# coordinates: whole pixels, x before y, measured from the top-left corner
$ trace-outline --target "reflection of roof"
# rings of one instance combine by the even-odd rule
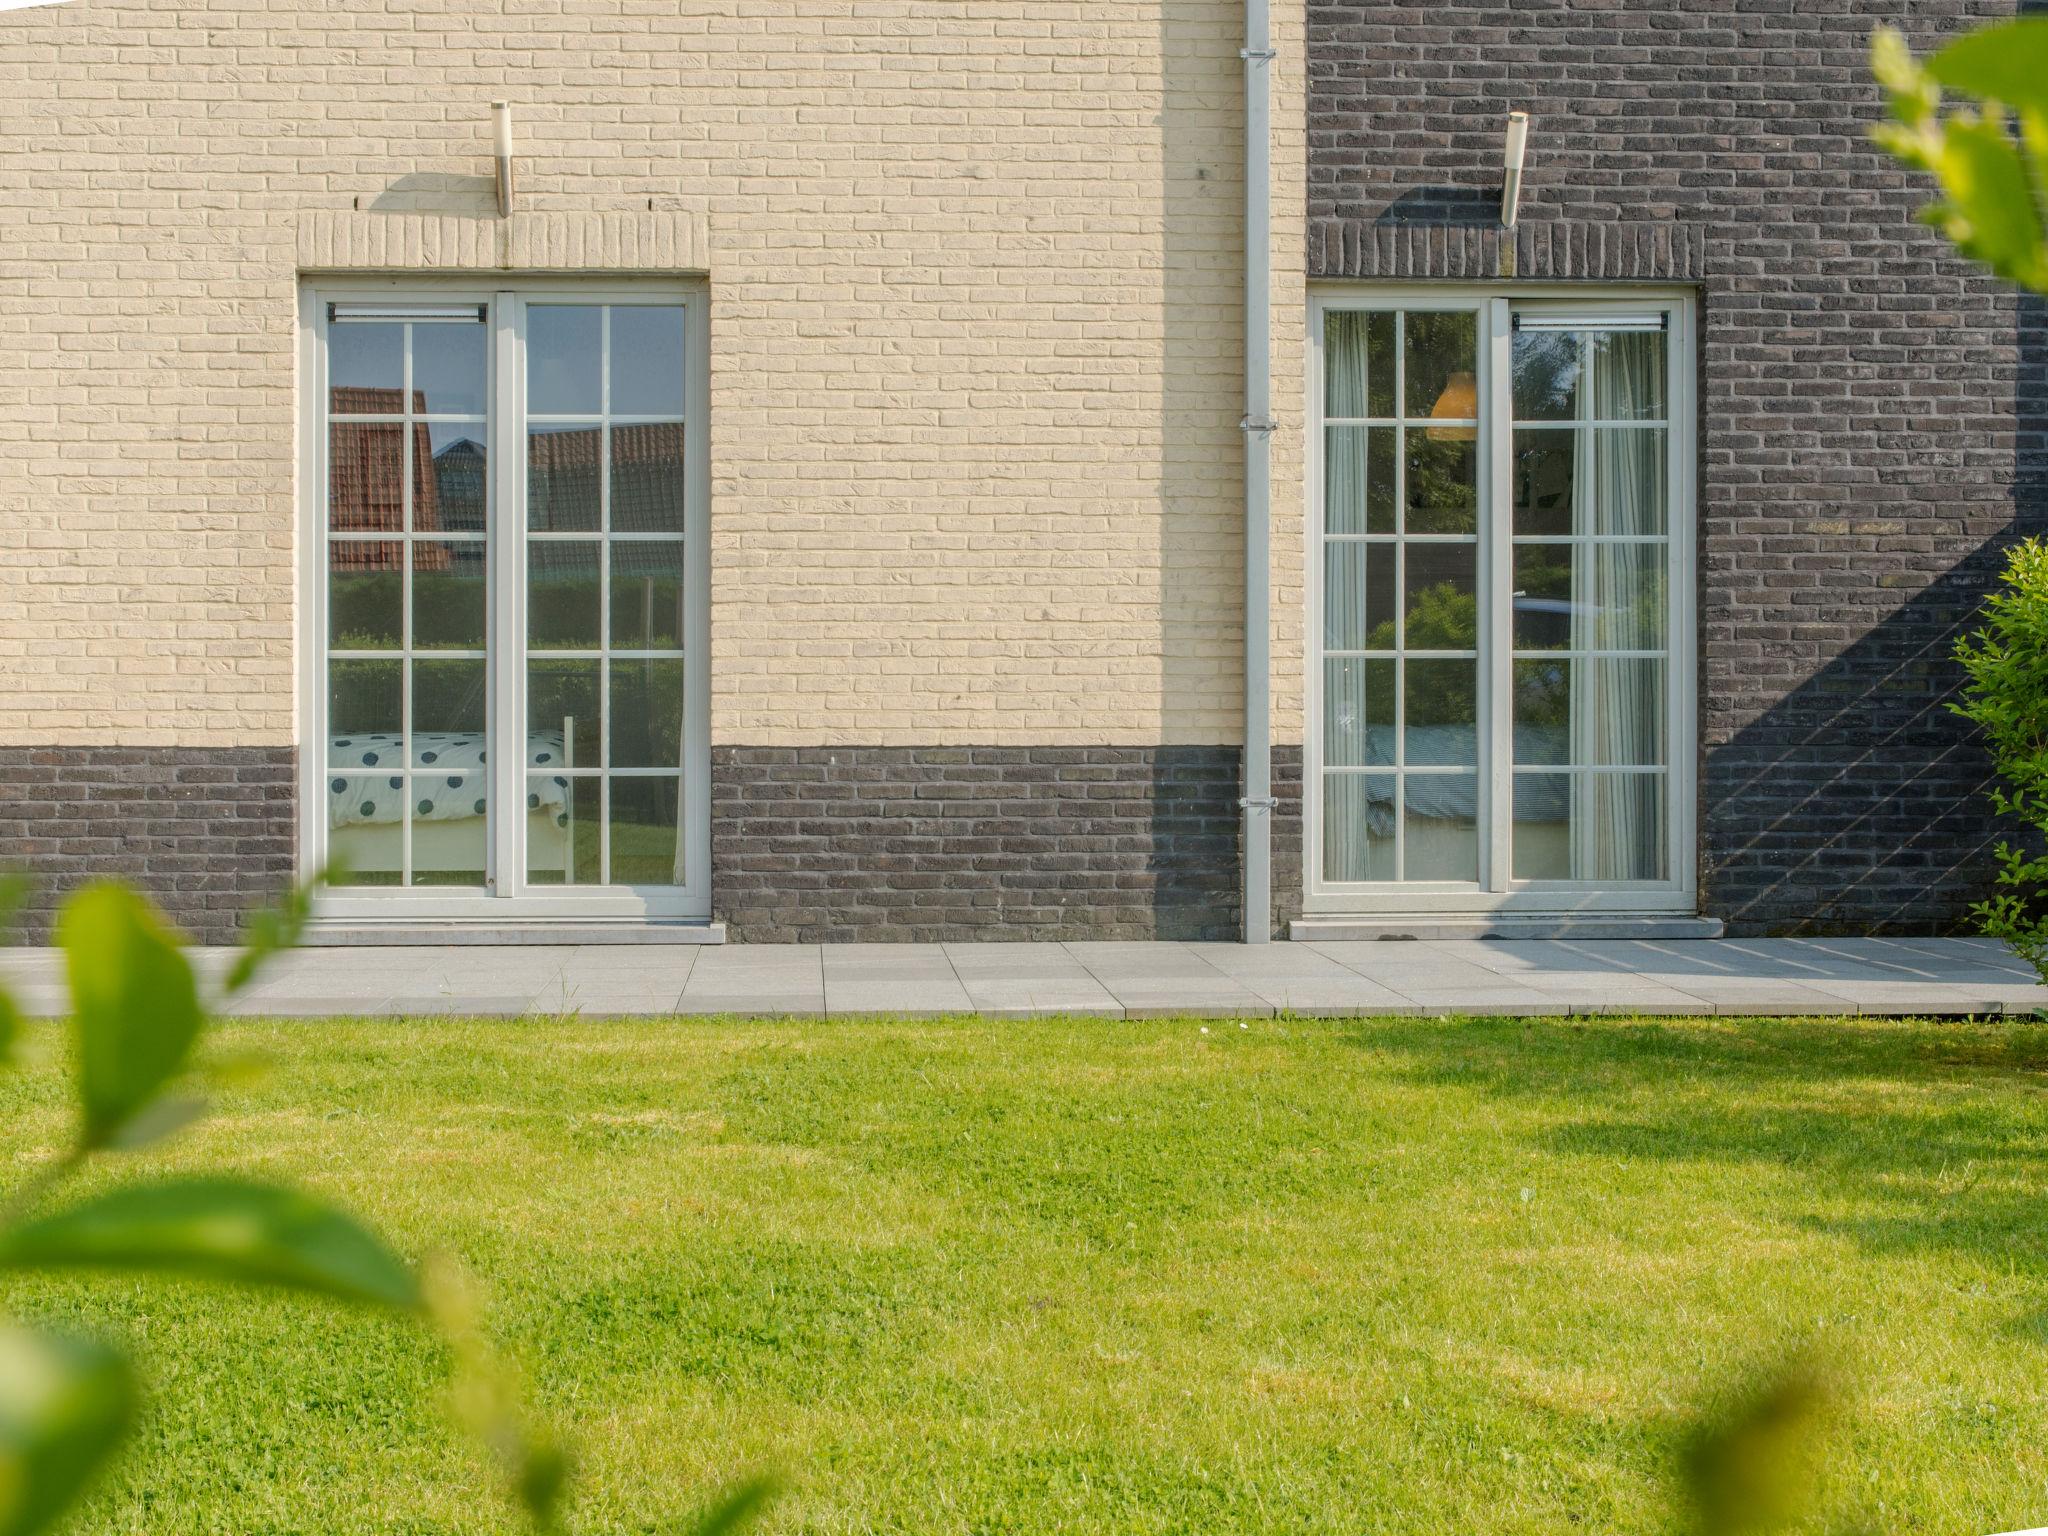
[[[682,532],[684,429],[679,421],[612,426],[611,431],[611,527],[618,532]],[[600,430],[596,427],[530,431],[527,444],[530,526],[538,530],[593,531],[598,527]]]
[[[404,531],[403,501],[405,425],[399,420],[335,423],[330,428],[329,527],[338,533],[396,533]],[[484,448],[468,438],[459,439],[434,455],[428,424],[412,422],[414,531],[483,532],[485,525]],[[331,391],[331,409],[337,414],[399,416],[402,391],[390,388],[339,385]],[[340,541],[331,546],[331,568],[342,572],[398,569],[402,559],[398,544]],[[447,548],[429,544],[415,551],[415,569],[444,569],[450,564]],[[424,394],[414,391],[413,410],[424,410]]]

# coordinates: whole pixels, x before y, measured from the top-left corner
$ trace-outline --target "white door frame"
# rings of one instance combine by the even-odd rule
[[[1306,352],[1305,565],[1303,864],[1305,915],[1369,917],[1484,914],[1689,914],[1697,911],[1696,298],[1693,290],[1668,285],[1354,282],[1311,285]],[[1515,882],[1511,877],[1508,848],[1512,769],[1510,750],[1494,751],[1494,743],[1511,743],[1512,608],[1511,575],[1509,445],[1497,441],[1510,422],[1512,310],[1542,306],[1587,315],[1660,309],[1669,315],[1668,540],[1667,591],[1670,660],[1666,707],[1669,881],[1604,885],[1593,882]],[[1323,879],[1323,807],[1324,335],[1329,312],[1360,309],[1471,310],[1478,316],[1480,421],[1479,456],[1480,719],[1477,724],[1482,792],[1478,815],[1481,864],[1478,884],[1435,882],[1330,882]]]
[[[679,816],[686,882],[680,886],[528,886],[523,856],[523,818],[508,812],[525,804],[525,751],[499,752],[491,772],[486,887],[337,888],[318,893],[314,916],[339,921],[510,922],[557,919],[692,921],[710,916],[708,293],[703,280],[392,277],[308,278],[300,293],[295,659],[299,876],[304,879],[326,862],[327,570],[327,307],[331,302],[474,303],[485,306],[490,333],[488,422],[489,464],[486,623],[490,646],[486,718],[492,740],[516,739],[523,750],[525,717],[526,527],[524,335],[526,302],[537,298],[615,305],[680,303],[685,309],[684,740]]]

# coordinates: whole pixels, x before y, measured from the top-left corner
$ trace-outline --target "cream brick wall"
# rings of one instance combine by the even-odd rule
[[[644,215],[672,214],[711,277],[714,741],[739,743],[1220,742],[1240,736],[1241,14],[1239,0],[581,0],[521,8],[412,0],[75,0],[55,9],[0,14],[0,742],[20,744],[278,744],[292,739],[296,287],[302,266],[649,265]],[[1302,9],[1276,6],[1275,277],[1277,729],[1299,736],[1303,134]],[[525,244],[491,219],[488,101],[516,103]],[[601,216],[628,233],[598,256],[543,239]],[[333,254],[370,217],[441,231]]]

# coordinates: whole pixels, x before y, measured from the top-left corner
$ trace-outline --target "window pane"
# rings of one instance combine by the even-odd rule
[[[1429,544],[1410,542],[1405,547],[1405,622],[1403,644],[1406,650],[1469,650],[1477,647],[1476,548],[1475,544]]]
[[[601,495],[599,456],[601,429],[595,426],[531,428],[527,437],[528,527],[534,531],[593,532],[600,529]]]
[[[683,645],[683,588],[684,546],[678,542],[619,542],[611,545],[611,644],[620,649],[681,649]]]
[[[611,530],[638,533],[682,533],[685,499],[683,422],[678,421],[614,426],[610,430]]]
[[[1569,420],[1576,417],[1581,338],[1577,332],[1543,331],[1517,331],[1512,342],[1512,392],[1514,417],[1519,421],[1546,420]]]
[[[1324,641],[1325,650],[1392,650],[1395,646],[1395,545],[1345,541],[1325,544]]]
[[[1515,784],[1512,871],[1516,880],[1562,880],[1602,882],[1657,881],[1669,879],[1665,843],[1663,778],[1656,773],[1517,774]]]
[[[1399,429],[1392,427],[1335,426],[1326,428],[1324,490],[1326,531],[1332,534],[1394,534],[1396,497],[1395,442]]]
[[[1579,776],[1577,785],[1583,797],[1575,806],[1573,838],[1576,864],[1573,878],[1607,882],[1667,880],[1668,876],[1665,854],[1663,778],[1658,774],[1604,773]]]
[[[1409,881],[1448,881],[1471,882],[1478,880],[1477,789],[1479,780],[1476,774],[1412,774],[1403,776],[1404,843],[1403,878]]]
[[[682,532],[682,422],[641,422],[612,428],[612,531],[617,532]]]
[[[404,352],[404,325],[395,323],[335,322],[328,327],[327,340],[330,410],[338,414],[400,414],[402,407]]]
[[[1518,649],[1657,650],[1664,647],[1666,631],[1666,545],[1659,543],[1524,544],[1515,547],[1515,643]]]
[[[601,408],[601,309],[591,306],[531,305],[526,312],[527,348],[528,412],[535,414],[598,414]]]
[[[1664,663],[1659,659],[1598,657],[1575,660],[1572,729],[1574,762],[1595,766],[1657,766],[1663,764]]]
[[[327,818],[330,854],[347,865],[346,885],[396,885],[400,881],[402,857],[402,815],[405,790],[403,776],[334,775],[326,783]]]
[[[1390,774],[1327,774],[1324,779],[1323,864],[1325,880],[1337,882],[1380,882],[1396,880],[1395,822],[1398,778]]]
[[[594,767],[600,766],[600,667],[597,661],[559,661],[531,661],[528,668],[528,764],[529,768]]]
[[[1667,414],[1666,366],[1667,336],[1661,331],[1592,331],[1518,331],[1513,340],[1512,393],[1516,420],[1664,420]],[[1590,396],[1582,388],[1582,373],[1590,362]]]
[[[527,880],[540,885],[598,884],[601,880],[600,780],[594,776],[534,775],[528,778],[526,805]]]
[[[1407,765],[1448,766],[1477,766],[1477,661],[1432,659],[1405,661],[1405,749]]]
[[[485,649],[486,579],[486,546],[482,540],[451,541],[419,540],[413,543],[413,647],[417,650],[453,649],[480,650]]]
[[[1409,311],[1404,314],[1405,340],[1406,417],[1429,418],[1449,391],[1456,416],[1470,418],[1475,411],[1465,403],[1476,397],[1476,313],[1470,310],[1445,312]]]
[[[684,382],[684,310],[679,306],[616,306],[611,311],[611,382],[608,412],[614,416],[682,414]]]
[[[612,778],[610,782],[610,877],[613,884],[668,885],[684,883],[678,836],[680,780],[673,778]]]
[[[436,423],[415,432],[416,451],[424,446],[427,468],[415,490],[415,530],[480,533],[485,532],[488,480],[485,429],[482,423]]]
[[[483,737],[486,722],[487,668],[483,660],[434,660],[412,662],[412,749],[414,765],[429,767],[460,759],[474,762],[487,745]]]
[[[484,415],[486,408],[486,368],[488,327],[481,323],[416,323],[411,327],[413,355],[412,410],[420,414]]]
[[[1572,596],[1573,548],[1570,544],[1527,544],[1514,547],[1513,625],[1515,647],[1520,650],[1566,649],[1583,626],[1575,622]]]
[[[1613,428],[1589,430],[1588,462],[1585,466],[1592,490],[1580,515],[1588,524],[1576,531],[1600,536],[1663,535],[1667,526],[1668,490],[1665,428]]]
[[[1326,377],[1325,416],[1332,418],[1371,416],[1385,418],[1395,415],[1395,314],[1336,311],[1327,315],[1325,343]]]
[[[1432,435],[1445,429],[1410,429],[1406,432],[1406,532],[1417,533],[1470,534],[1476,532],[1478,503],[1476,442]]]
[[[330,765],[339,768],[397,765],[402,705],[402,661],[336,660],[329,664]]]
[[[600,643],[600,543],[579,541],[531,541],[527,547],[529,643],[533,649],[597,649]]]
[[[489,824],[485,814],[486,805],[480,783],[466,781],[463,789],[446,790],[438,780],[414,778],[412,782],[412,885],[482,886],[485,879]]]
[[[1666,415],[1666,334],[1660,331],[1596,331],[1588,334],[1591,355],[1592,417],[1603,420],[1663,420]]]
[[[1514,662],[1513,671],[1513,701],[1514,761],[1518,764],[1563,765],[1571,762],[1570,716],[1573,672],[1571,662],[1564,658]]]
[[[402,645],[402,568],[405,546],[402,542],[337,540],[329,544],[329,644],[339,650],[396,649]]]
[[[396,424],[334,423],[330,428],[329,527],[335,531],[396,533],[404,530],[404,428]]]
[[[1580,434],[1572,430],[1518,430],[1513,434],[1514,455],[1510,474],[1513,534],[1568,536],[1574,531],[1574,467],[1576,447]]]
[[[1324,724],[1324,762],[1330,766],[1392,765],[1394,760],[1396,662],[1341,657],[1325,661]]]
[[[680,767],[685,664],[679,660],[614,660],[610,665],[611,765],[615,767]]]
[[[1549,774],[1516,774],[1514,780],[1511,862],[1512,877],[1517,880],[1567,880],[1573,878],[1570,815],[1573,779],[1565,773]]]

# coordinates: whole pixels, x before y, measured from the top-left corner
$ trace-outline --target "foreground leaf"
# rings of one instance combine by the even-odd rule
[[[292,886],[278,906],[255,913],[248,920],[244,945],[224,982],[225,991],[231,995],[245,988],[272,956],[297,944],[312,914],[314,893],[322,886],[336,883],[345,876],[345,863],[338,858],[303,884]]]
[[[2048,17],[2029,17],[1972,31],[1943,47],[1927,62],[1927,73],[1940,84],[2017,108],[2030,106],[2048,109]]]
[[[1758,1536],[1786,1528],[1808,1514],[1819,1442],[1832,1399],[1827,1383],[1805,1366],[1796,1363],[1753,1386],[1730,1411],[1698,1433],[1687,1457],[1686,1473],[1699,1530],[1706,1536]]]
[[[90,1267],[175,1272],[304,1290],[356,1301],[410,1309],[420,1301],[415,1274],[381,1241],[354,1220],[308,1194],[231,1178],[193,1178],[124,1188],[0,1234],[0,1264],[18,1268]]]
[[[759,1478],[742,1486],[711,1509],[689,1528],[687,1536],[727,1536],[752,1521],[766,1506],[774,1491],[774,1479]]]
[[[99,1345],[50,1337],[11,1327],[0,1330],[0,1536],[22,1536],[45,1529],[70,1505],[94,1471],[122,1437],[134,1414],[135,1396],[130,1372],[119,1357]]]
[[[122,1125],[147,1104],[184,1063],[202,1021],[193,972],[176,942],[140,895],[118,885],[96,884],[79,891],[63,906],[56,935],[66,953],[73,1007],[82,1115],[80,1144],[87,1149],[108,1145]]]

